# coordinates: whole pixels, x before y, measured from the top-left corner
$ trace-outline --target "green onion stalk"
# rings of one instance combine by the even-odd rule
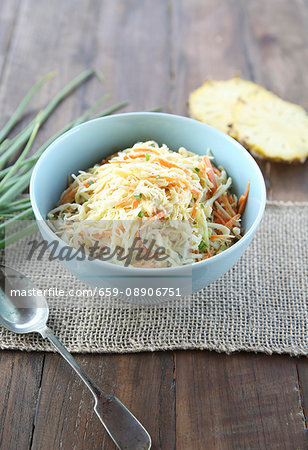
[[[22,118],[23,112],[37,91],[49,80],[53,77],[54,73],[47,74],[43,79],[36,83],[21,102],[11,117],[0,131],[0,230],[1,236],[0,245],[1,249],[21,239],[37,230],[37,225],[33,223],[19,231],[10,233],[10,227],[20,220],[33,218],[33,213],[29,196],[20,198],[21,194],[28,188],[34,166],[41,155],[52,142],[64,133],[89,119],[98,108],[110,95],[105,95],[97,101],[90,107],[77,119],[68,124],[53,136],[48,139],[32,156],[28,156],[41,126],[49,117],[58,105],[79,86],[95,73],[101,82],[104,76],[96,71],[89,69],[82,73],[65,86],[43,110],[21,131],[13,138],[8,137],[15,126]],[[113,113],[126,106],[129,102],[125,101],[117,104],[96,114],[93,118],[99,118]],[[5,167],[10,158],[15,158],[19,155],[13,164]]]

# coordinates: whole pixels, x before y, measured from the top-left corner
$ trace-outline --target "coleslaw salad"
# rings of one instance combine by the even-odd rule
[[[182,147],[176,152],[153,141],[142,142],[115,154],[91,168],[69,178],[68,187],[61,196],[58,206],[48,213],[49,224],[59,237],[75,248],[84,245],[87,252],[98,241],[101,246],[121,246],[126,251],[132,246],[134,239],[139,238],[141,248],[147,251],[147,243],[154,238],[156,247],[165,247],[169,257],[165,262],[149,261],[137,261],[135,257],[131,262],[132,266],[149,267],[168,267],[188,264],[207,259],[224,251],[242,237],[241,219],[249,192],[249,183],[245,194],[238,199],[231,191],[232,181],[222,166],[216,167],[209,151],[205,155],[201,156],[191,152]]]

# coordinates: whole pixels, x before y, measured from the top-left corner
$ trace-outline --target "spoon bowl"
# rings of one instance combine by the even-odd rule
[[[36,331],[38,332],[46,326],[49,313],[48,305],[46,299],[42,296],[33,295],[36,289],[31,280],[10,267],[0,266],[0,321],[3,326],[14,333],[28,333]]]
[[[9,330],[16,333],[23,333],[38,332],[52,344],[76,372],[91,392],[94,398],[94,410],[108,433],[118,448],[124,450],[147,450],[151,448],[151,440],[150,436],[145,429],[131,412],[114,396],[106,394],[97,386],[83,369],[79,366],[77,362],[46,325],[48,318],[49,311],[47,302],[44,297],[36,295],[37,289],[31,280],[15,270],[5,266],[0,265],[0,323]]]

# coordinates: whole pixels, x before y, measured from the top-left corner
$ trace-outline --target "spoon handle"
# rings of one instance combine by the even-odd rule
[[[38,331],[43,338],[47,338],[70,365],[84,382],[94,396],[95,402],[94,409],[100,420],[118,448],[122,450],[147,450],[151,448],[151,439],[148,433],[140,423],[126,407],[115,397],[104,393],[92,380],[85,371],[81,368],[73,357],[57,338],[51,329],[46,326]]]

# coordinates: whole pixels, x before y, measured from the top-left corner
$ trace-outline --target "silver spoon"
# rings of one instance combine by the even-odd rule
[[[147,450],[151,448],[151,437],[140,423],[132,414],[115,396],[109,395],[100,390],[83,369],[80,367],[72,356],[56,337],[46,323],[48,319],[49,311],[47,302],[44,297],[36,296],[30,294],[25,296],[15,294],[23,290],[28,293],[32,290],[36,288],[33,282],[22,274],[11,268],[0,265],[0,323],[9,330],[16,333],[24,333],[37,332],[41,334],[43,338],[47,338],[51,343],[71,366],[89,389],[93,395],[95,401],[94,410],[112,439],[118,448],[124,450]]]

